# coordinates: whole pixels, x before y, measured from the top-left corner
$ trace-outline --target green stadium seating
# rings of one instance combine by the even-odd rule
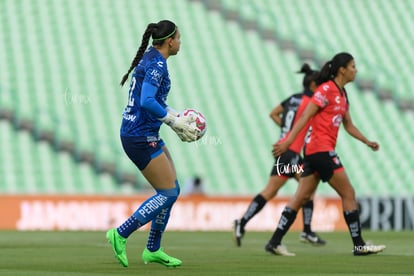
[[[356,83],[348,86],[353,120],[369,138],[380,142],[382,150],[374,153],[341,130],[337,150],[359,195],[414,194],[411,182],[414,159],[406,154],[414,150],[411,142],[414,132],[411,126],[414,114],[400,111],[394,100],[413,99],[408,84],[409,60],[413,58],[412,37],[406,35],[414,23],[408,11],[414,7],[411,1],[338,1],[316,0],[310,6],[296,0],[278,0],[276,4],[269,0],[246,1],[222,0],[214,8],[207,1],[138,1],[134,0],[113,1],[51,0],[2,0],[0,4],[0,39],[4,42],[0,47],[0,110],[12,110],[16,120],[0,120],[1,154],[0,193],[66,193],[107,194],[132,192],[127,186],[118,184],[136,179],[139,190],[145,186],[145,180],[123,152],[119,138],[121,115],[127,99],[128,84],[121,89],[118,82],[130,65],[148,23],[168,18],[176,22],[182,34],[182,48],[178,55],[168,59],[172,85],[168,103],[177,109],[191,107],[199,110],[207,117],[208,129],[205,138],[192,144],[182,143],[169,128],[163,126],[161,133],[172,155],[181,182],[196,174],[204,178],[208,194],[217,195],[250,195],[260,192],[266,183],[272,166],[271,145],[278,140],[279,130],[268,116],[271,109],[290,94],[301,90],[301,76],[295,73],[305,61],[317,66],[340,50],[347,50],[355,55],[359,71],[358,80],[373,80],[373,88],[363,90]],[[378,97],[380,89],[391,89],[394,98],[386,103]],[[325,184],[321,184],[317,194],[332,196],[336,193]],[[19,130],[14,127],[24,120],[33,123],[33,130]],[[282,188],[280,194],[292,194],[298,185],[291,183]],[[274,32],[275,41],[264,38],[262,30]],[[395,35],[395,40],[385,40],[379,33]],[[231,11],[239,16],[226,19]],[[54,135],[49,141],[45,138],[50,132]],[[303,59],[303,52],[313,53]]]
[[[0,187],[0,193],[12,193],[23,194],[27,193],[36,194],[53,194],[57,193],[74,194],[94,194],[98,192],[106,194],[115,194],[120,192],[119,187],[112,178],[105,174],[98,175],[94,172],[92,167],[85,164],[80,164],[74,161],[68,153],[62,152],[57,153],[47,142],[37,142],[27,131],[16,131],[11,124],[5,121],[0,121],[2,164],[0,168],[2,184]]]
[[[410,76],[409,66],[414,54],[411,46],[414,41],[410,31],[413,24],[413,18],[410,12],[414,7],[414,2],[409,0],[393,1],[382,0],[376,1],[361,1],[357,0],[341,1],[317,0],[307,5],[301,0],[280,0],[273,2],[266,0],[240,1],[236,7],[240,12],[240,16],[243,17],[242,10],[249,9],[256,12],[257,18],[265,18],[258,21],[276,32],[276,34],[284,39],[293,41],[299,49],[313,50],[321,60],[325,61],[335,53],[341,51],[348,51],[356,57],[360,72],[364,77],[368,76],[375,80],[379,88],[391,90],[396,99],[408,100],[413,101],[414,97],[408,88]],[[223,0],[224,4],[233,1]]]

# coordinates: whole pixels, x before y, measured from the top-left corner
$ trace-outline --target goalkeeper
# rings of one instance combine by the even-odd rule
[[[169,57],[177,54],[180,48],[180,33],[176,25],[172,21],[164,20],[157,23],[149,23],[143,35],[141,44],[129,69],[122,79],[121,86],[126,82],[130,73],[132,72],[128,97],[128,103],[124,111],[120,134],[123,148],[127,155],[138,168],[155,190],[155,194],[149,198],[123,223],[119,227],[109,230],[105,235],[111,244],[116,258],[122,266],[127,267],[128,263],[126,251],[126,241],[133,232],[147,223],[152,222],[146,247],[143,251],[142,256],[144,263],[156,262],[168,267],[180,266],[182,261],[166,254],[161,247],[161,239],[167,225],[172,207],[180,193],[180,189],[172,159],[164,142],[159,135],[159,130],[162,123],[166,124],[174,130],[182,141],[189,142],[195,141],[197,136],[197,130],[189,124],[196,119],[192,117],[178,116],[176,112],[167,106],[166,101],[171,85],[166,61]],[[151,36],[153,45],[147,49]]]

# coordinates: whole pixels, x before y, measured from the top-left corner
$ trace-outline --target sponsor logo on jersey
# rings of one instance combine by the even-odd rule
[[[335,127],[339,127],[343,119],[343,118],[341,114],[339,114],[335,115],[332,119],[332,122]]]
[[[299,98],[291,97],[289,101],[290,104],[294,104],[299,105],[301,103],[302,99],[303,98]]]
[[[322,107],[325,107],[328,103],[328,101],[326,97],[319,91],[318,91],[314,94],[314,98],[318,104]]]
[[[341,100],[340,102],[340,96],[336,96],[335,98],[335,102],[339,104],[340,104]]]
[[[154,69],[150,72],[150,74],[151,78],[156,81],[159,82],[160,78],[161,80],[162,75],[158,70]]]

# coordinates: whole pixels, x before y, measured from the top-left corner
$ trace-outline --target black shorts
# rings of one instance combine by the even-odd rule
[[[288,178],[294,177],[294,176],[299,174],[300,176],[303,171],[303,160],[301,156],[297,153],[293,151],[289,150],[287,151],[281,155],[275,158],[275,162],[271,171],[271,176],[275,176],[276,175]]]
[[[139,170],[143,170],[148,164],[152,159],[158,156],[163,152],[162,148],[165,144],[162,139],[155,141],[144,141],[138,137],[127,137],[121,136],[121,140],[124,150],[127,155],[133,162],[137,166]]]
[[[317,174],[323,182],[327,182],[332,177],[335,172],[339,171],[344,170],[344,168],[338,156],[335,151],[330,151],[328,152],[321,152],[309,155],[305,155],[304,160],[304,171],[302,177],[308,176],[313,174]]]

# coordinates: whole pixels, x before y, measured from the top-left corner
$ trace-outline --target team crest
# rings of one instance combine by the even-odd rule
[[[340,165],[341,164],[339,158],[337,157],[335,157],[332,159],[333,161],[336,165]]]

